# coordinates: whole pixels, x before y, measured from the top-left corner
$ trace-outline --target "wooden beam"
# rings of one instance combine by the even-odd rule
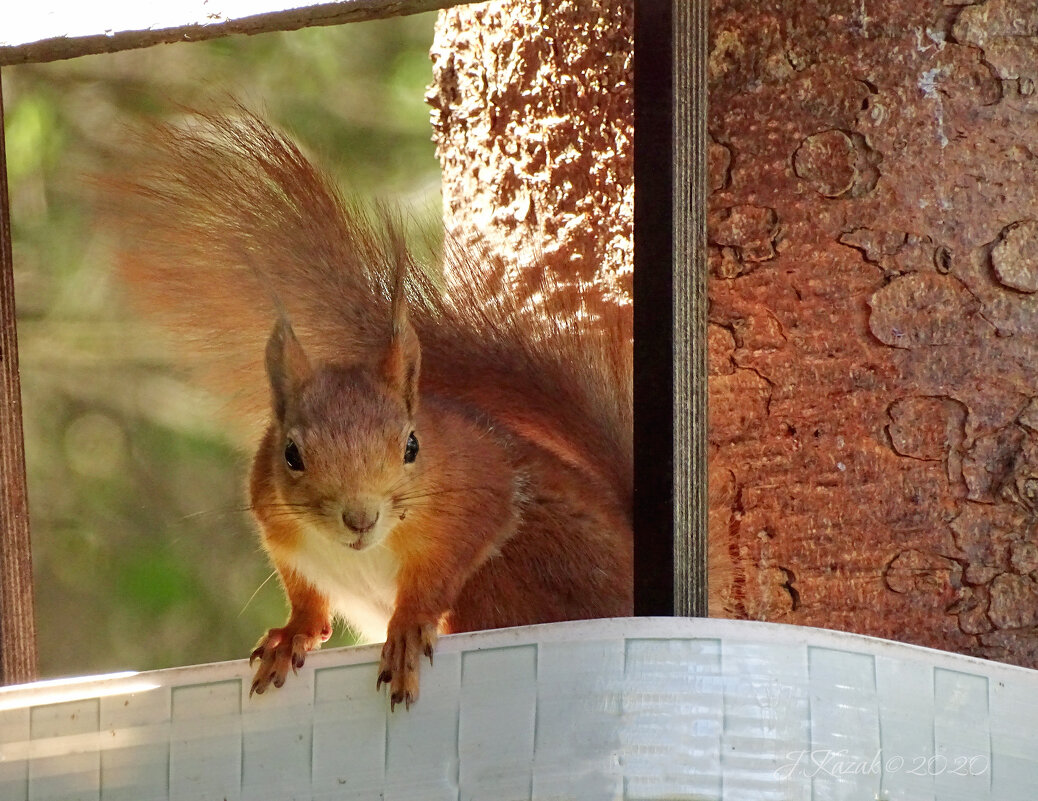
[[[672,128],[674,249],[674,367],[675,605],[677,615],[708,616],[708,447],[707,319],[708,315],[706,225],[707,183],[707,85],[706,74],[708,31],[707,0],[676,0],[673,8],[674,56],[674,103]]]
[[[0,82],[0,684],[15,684],[35,680],[37,673],[37,663],[31,553],[25,468],[14,293],[12,247],[7,178],[2,87]]]
[[[169,0],[165,2],[128,4],[121,0],[98,0],[94,2],[66,5],[60,14],[38,11],[30,4],[18,14],[6,15],[0,31],[0,65],[46,62],[93,54],[108,53],[160,44],[211,39],[234,34],[253,34],[338,24],[414,14],[458,5],[468,0],[345,0],[289,6],[287,0],[218,0]]]
[[[635,199],[634,250],[635,344],[635,609],[639,615],[707,615],[707,482],[705,218],[705,94],[706,0],[635,0]]]

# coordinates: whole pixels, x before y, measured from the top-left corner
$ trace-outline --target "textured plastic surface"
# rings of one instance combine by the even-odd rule
[[[0,800],[83,801],[357,799],[489,799],[747,799],[1032,801],[1038,782],[1038,672],[855,635],[785,626],[731,621],[670,619],[624,619],[548,625],[442,638],[434,668],[425,667],[418,705],[390,714],[386,698],[374,691],[378,645],[317,653],[282,689],[249,699],[250,675],[244,662],[0,689]]]

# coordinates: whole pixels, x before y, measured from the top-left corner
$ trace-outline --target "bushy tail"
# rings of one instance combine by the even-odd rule
[[[119,237],[120,266],[134,295],[189,346],[186,350],[211,385],[231,399],[234,412],[261,421],[269,407],[262,348],[279,310],[287,314],[311,358],[350,363],[373,360],[389,337],[391,297],[398,273],[406,269],[411,317],[423,349],[420,392],[460,399],[606,481],[628,503],[632,492],[631,310],[596,301],[588,292],[561,290],[546,279],[542,288],[519,298],[503,285],[500,270],[484,256],[446,245],[442,272],[420,268],[402,244],[399,229],[386,214],[374,220],[346,201],[292,142],[240,108],[234,116],[194,115],[188,124],[154,126],[128,161],[127,177],[101,181],[103,217]]]

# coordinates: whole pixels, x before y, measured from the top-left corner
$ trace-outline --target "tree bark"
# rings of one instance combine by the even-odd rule
[[[1038,320],[1038,134],[1034,88],[1038,9],[1031,0],[927,0],[774,0],[714,0],[709,65],[711,156],[711,449],[717,484],[717,530],[748,574],[733,603],[736,613],[755,618],[846,629],[1033,666],[1038,665],[1038,388],[1035,373]]]
[[[1038,355],[1038,98],[1038,11],[1030,0],[768,0],[714,0],[711,10],[710,95],[710,495],[711,569],[723,576],[714,613],[868,633],[1038,667],[1038,387],[1033,366]],[[436,83],[431,91],[448,229],[466,243],[490,230],[502,251],[521,263],[533,241],[583,277],[595,273],[595,262],[630,264],[630,111],[628,62],[629,8],[608,2],[593,10],[515,0],[443,12],[434,53]],[[630,292],[623,265],[612,273],[604,270],[618,293]],[[583,77],[598,52],[602,65],[592,80]],[[586,15],[616,20],[598,29]]]
[[[633,207],[632,149],[633,101],[631,82],[632,10],[630,0],[605,0],[592,4],[568,0],[496,0],[440,12],[432,53],[434,82],[426,98],[432,107],[434,138],[443,171],[444,220],[448,234],[462,246],[488,247],[502,262],[513,283],[521,287],[532,278],[527,272],[546,267],[563,280],[598,281],[613,298],[631,298]]]

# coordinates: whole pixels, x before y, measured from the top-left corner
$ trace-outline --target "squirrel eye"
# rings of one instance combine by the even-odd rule
[[[289,439],[287,442],[284,453],[285,462],[290,470],[294,472],[303,472],[305,467],[297,445],[293,440]]]
[[[414,432],[412,431],[409,435],[406,444],[404,454],[404,463],[410,464],[415,461],[419,448],[419,444]]]

